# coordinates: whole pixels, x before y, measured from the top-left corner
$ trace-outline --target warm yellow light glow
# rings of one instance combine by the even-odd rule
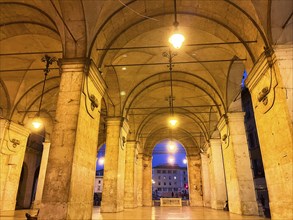
[[[152,180],[152,183],[155,184],[155,182],[156,181]]]
[[[171,154],[172,153],[176,152],[176,148],[177,149],[175,144],[171,142],[171,143],[168,144],[168,150]]]
[[[187,160],[185,159],[183,159],[183,163],[186,164],[187,164]]]
[[[173,118],[169,120],[169,123],[173,126],[175,126],[177,124],[177,120],[174,118]]]
[[[169,39],[169,41],[173,46],[175,49],[179,49],[182,45],[185,39],[185,38],[182,34],[178,33],[174,33]]]
[[[174,164],[175,160],[174,156],[170,156],[168,157],[168,161],[170,164]]]
[[[104,157],[100,158],[98,161],[99,165],[103,165],[105,161]]]
[[[32,124],[35,129],[37,129],[41,128],[42,124],[43,124],[40,118],[38,117],[37,117],[33,119]]]

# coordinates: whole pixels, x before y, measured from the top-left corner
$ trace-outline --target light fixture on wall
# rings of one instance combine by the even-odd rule
[[[173,34],[170,36],[169,41],[173,46],[175,49],[179,49],[182,45],[185,39],[185,38],[178,30],[179,22],[177,20],[177,13],[176,0],[174,0],[174,23],[173,21],[174,30]]]
[[[174,104],[173,87],[173,79],[172,75],[173,67],[172,61],[173,63],[173,56],[174,58],[177,54],[172,52],[170,49],[169,52],[164,52],[162,56],[168,58],[169,63],[168,68],[169,66],[170,80],[170,92],[169,101],[170,111],[169,124],[171,127],[175,127],[177,125],[178,121],[174,115]]]
[[[48,74],[50,70],[49,67],[51,65],[56,61],[56,59],[55,57],[51,57],[47,55],[46,55],[41,59],[43,63],[44,62],[45,62],[44,77],[43,85],[40,100],[38,111],[32,122],[33,127],[36,129],[41,129],[39,128],[43,127],[43,123],[41,119],[40,120],[40,115],[41,109],[44,93],[47,77]]]

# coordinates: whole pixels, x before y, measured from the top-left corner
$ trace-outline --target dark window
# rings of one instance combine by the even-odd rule
[[[171,174],[173,172],[170,170],[168,170],[168,174]]]
[[[177,171],[175,170],[173,170],[173,174],[177,173]]]
[[[161,173],[161,170],[157,170],[157,173]]]

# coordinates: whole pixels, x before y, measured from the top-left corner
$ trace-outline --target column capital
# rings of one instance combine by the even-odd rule
[[[61,74],[64,72],[74,72],[78,71],[82,72],[86,72],[87,68],[88,70],[88,66],[90,62],[91,61],[87,58],[65,58],[63,59],[59,59],[58,62],[59,65],[61,70]]]
[[[122,126],[123,124],[123,122],[124,118],[120,116],[115,117],[109,116],[107,117],[106,118],[106,122],[107,126]]]
[[[102,96],[103,96],[107,87],[105,82],[101,75],[99,70],[97,68],[92,60],[90,60],[90,63],[85,66],[85,72],[91,80],[91,81],[95,87],[101,95]]]
[[[43,148],[46,149],[48,148],[49,149],[51,145],[51,143],[49,142],[43,142]]]
[[[231,112],[227,113],[228,118],[228,122],[231,121],[242,121],[244,120],[245,112]]]
[[[219,138],[214,138],[209,140],[210,142],[210,146],[219,145],[221,146],[221,139]]]
[[[246,78],[245,83],[250,91],[252,91],[254,88],[259,82],[263,76],[273,64],[274,63],[276,62],[276,57],[274,53],[273,49],[269,48],[270,49],[265,50],[259,57],[248,75],[247,80]]]
[[[219,121],[217,125],[218,130],[221,131],[226,127],[228,123],[228,119],[226,114],[222,116]]]

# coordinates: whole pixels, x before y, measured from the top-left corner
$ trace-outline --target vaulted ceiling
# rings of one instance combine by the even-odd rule
[[[92,59],[106,83],[107,89],[103,102],[102,117],[111,116],[124,116],[128,121],[130,128],[129,139],[139,140],[149,153],[157,141],[173,136],[192,152],[198,153],[201,146],[214,132],[221,116],[230,110],[241,110],[239,103],[242,76],[245,69],[248,73],[264,49],[277,45],[292,44],[292,1],[282,0],[176,0],[179,31],[183,32],[186,39],[181,49],[175,51],[168,43],[168,38],[174,28],[174,0],[117,0],[113,1],[93,0],[60,1],[56,0],[41,1],[37,0],[12,1],[0,0],[1,15],[0,13],[1,34],[0,38],[1,118],[11,118],[13,121],[27,125],[37,111],[42,88],[44,63],[40,60],[46,54],[60,58],[77,58],[86,57]],[[58,65],[54,63],[51,68],[45,90],[42,115],[46,122],[46,132],[51,134],[56,106],[60,77]],[[170,114],[170,102],[171,86],[169,60],[162,53],[172,54],[172,85],[174,112],[179,122],[178,127],[170,131],[167,124],[167,119]],[[104,120],[101,120],[100,133],[100,142],[104,141]]]

